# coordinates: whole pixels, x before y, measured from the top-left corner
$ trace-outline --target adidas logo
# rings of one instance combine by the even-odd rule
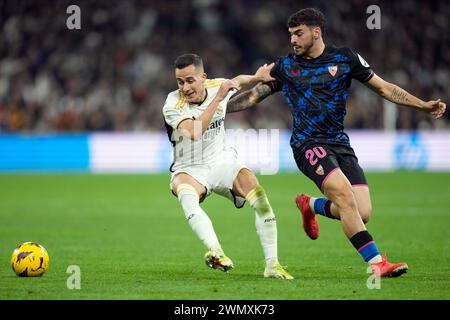
[[[270,218],[264,220],[264,223],[267,223],[272,221],[276,221],[275,215],[274,217]]]

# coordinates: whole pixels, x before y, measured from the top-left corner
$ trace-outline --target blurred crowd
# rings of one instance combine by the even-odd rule
[[[327,18],[325,43],[340,46],[348,46],[361,54],[377,74],[425,100],[440,98],[449,103],[449,84],[450,48],[448,18],[450,14],[448,1],[280,1],[245,0],[223,1],[218,0],[166,1],[10,1],[0,1],[0,133],[36,133],[102,131],[158,131],[164,129],[161,110],[168,92],[177,89],[172,61],[180,54],[194,52],[202,55],[209,78],[224,77],[230,78],[238,74],[253,74],[259,66],[291,52],[286,22],[290,14],[302,8],[313,6],[322,10]],[[355,80],[348,102],[347,128],[383,129],[386,114],[382,99]],[[263,100],[260,106],[243,112],[230,114],[226,127],[290,128],[292,119],[280,93]],[[431,129],[450,128],[449,111],[440,121],[434,121],[428,115],[405,108],[399,108],[393,125],[399,129]],[[366,26],[367,6],[377,4],[381,10],[381,30],[369,30]],[[73,3],[81,8],[81,30],[69,30],[65,23],[70,14],[65,11]]]

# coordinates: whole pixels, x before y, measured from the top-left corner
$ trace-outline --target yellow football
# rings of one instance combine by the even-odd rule
[[[49,266],[49,256],[47,250],[41,245],[37,243],[33,242],[25,242],[16,247],[11,257],[11,265],[13,270],[18,276],[25,277],[31,277],[42,276],[47,270]]]

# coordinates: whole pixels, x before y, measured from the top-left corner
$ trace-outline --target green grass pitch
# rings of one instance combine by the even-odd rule
[[[368,173],[374,210],[368,228],[375,240],[379,249],[393,261],[406,261],[410,269],[407,274],[399,278],[381,280],[380,289],[367,289],[366,282],[368,277],[366,265],[342,233],[339,222],[319,217],[321,236],[317,241],[309,240],[302,230],[300,217],[294,202],[295,193],[304,192],[319,195],[313,183],[300,174],[282,174],[258,177],[265,188],[277,216],[280,262],[287,267],[296,280],[290,281],[263,278],[263,256],[254,227],[254,213],[248,205],[238,211],[226,198],[214,195],[205,201],[203,207],[211,218],[223,247],[235,264],[235,269],[225,273],[207,268],[203,260],[206,250],[191,230],[175,197],[170,194],[168,187],[169,175],[38,175],[0,175],[0,299],[250,299],[296,300],[311,299],[450,299],[450,173],[396,172],[396,173]],[[10,256],[16,245],[26,241],[39,242],[48,249],[50,257],[50,269],[41,278],[19,278],[13,272],[10,265]],[[70,275],[66,272],[68,265],[78,265],[81,270],[81,290],[69,290],[65,284]]]

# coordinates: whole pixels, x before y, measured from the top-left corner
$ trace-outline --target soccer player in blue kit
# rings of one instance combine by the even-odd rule
[[[317,239],[319,235],[317,214],[333,219],[340,220],[344,233],[365,261],[369,263],[375,275],[386,277],[397,277],[408,271],[407,263],[390,263],[385,256],[381,255],[372,237],[365,227],[372,213],[372,208],[369,189],[364,173],[350,144],[349,137],[344,131],[344,117],[346,113],[346,103],[352,79],[358,80],[384,98],[396,104],[414,108],[430,114],[436,118],[442,117],[447,105],[439,100],[422,101],[399,87],[382,79],[374,73],[368,63],[357,53],[346,47],[336,47],[324,44],[323,37],[325,27],[325,18],[322,12],[313,8],[306,8],[291,15],[288,21],[288,28],[294,52],[273,63],[272,68],[268,68],[263,82],[253,88],[232,98],[233,106],[228,112],[239,111],[255,105],[269,95],[277,91],[282,91],[293,116],[293,130],[290,142],[295,160],[299,169],[316,184],[325,197],[316,198],[303,194],[298,195],[295,200],[302,216],[304,230],[311,239]]]

